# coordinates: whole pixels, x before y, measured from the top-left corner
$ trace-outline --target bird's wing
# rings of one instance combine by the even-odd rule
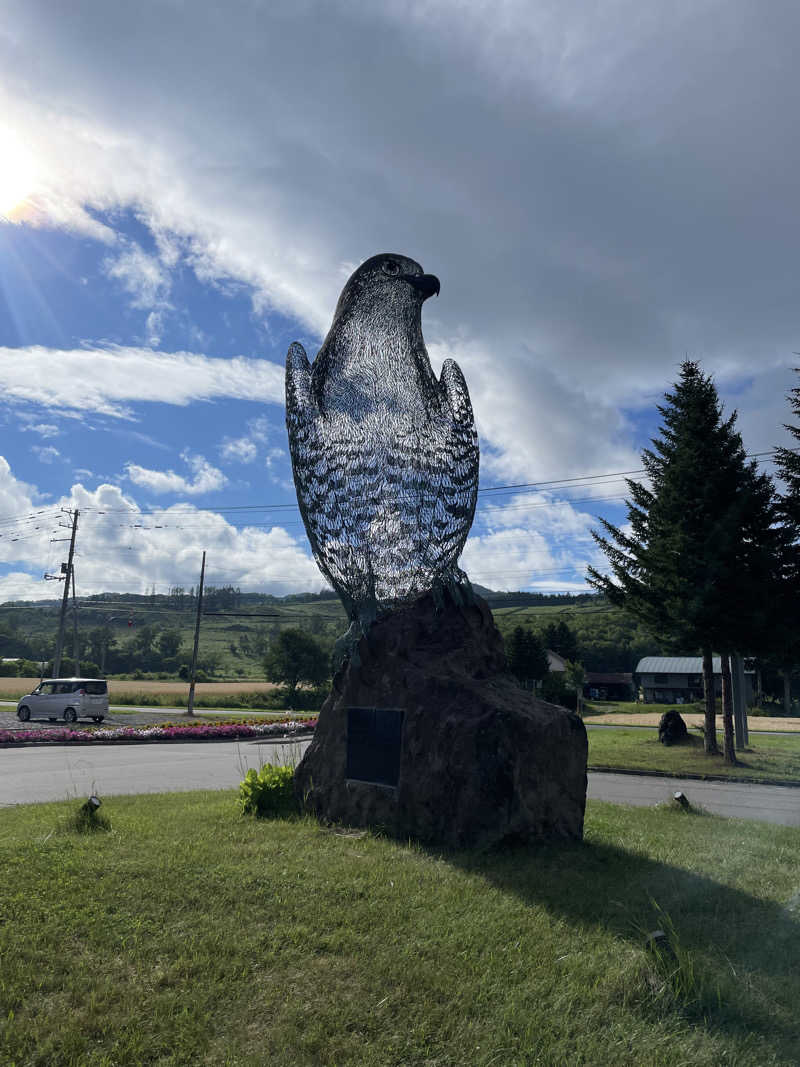
[[[443,363],[440,379],[440,388],[449,409],[450,416],[443,444],[444,454],[440,468],[441,478],[433,523],[434,540],[439,542],[439,559],[454,567],[472,524],[476,502],[479,466],[479,448],[472,407],[466,383],[458,364],[449,358]]]
[[[293,473],[300,510],[315,555],[319,562],[320,545],[319,517],[324,507],[324,496],[322,488],[326,481],[327,471],[320,471],[320,464],[325,462],[325,453],[320,431],[320,412],[311,387],[311,369],[305,350],[298,341],[289,346],[286,363],[286,419]]]
[[[311,368],[303,346],[295,341],[289,348],[286,364],[286,418],[293,473],[300,510],[315,559],[326,577],[341,595],[350,593],[354,576],[360,569],[352,558],[352,535],[348,528],[348,490],[347,465],[352,444],[335,424],[329,425],[318,405],[312,386]]]

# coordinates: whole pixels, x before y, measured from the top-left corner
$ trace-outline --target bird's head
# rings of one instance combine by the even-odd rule
[[[425,299],[440,292],[440,283],[435,275],[425,274],[420,264],[406,256],[392,253],[382,253],[368,259],[358,267],[348,280],[340,296],[333,321],[352,315],[372,317],[380,314],[419,321],[421,306]]]

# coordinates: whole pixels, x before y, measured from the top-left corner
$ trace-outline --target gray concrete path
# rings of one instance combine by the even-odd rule
[[[297,763],[309,741],[264,741],[248,739],[236,742],[197,742],[84,746],[53,745],[0,749],[0,806],[88,796],[96,790],[101,796],[186,790],[235,788],[250,767],[258,768],[265,763]],[[588,797],[623,804],[646,806],[667,802],[678,788],[693,802],[712,813],[800,827],[800,788],[664,778],[653,776],[590,772]]]
[[[635,806],[651,806],[670,800],[676,791],[681,791],[691,803],[711,813],[731,817],[744,818],[790,826],[800,827],[800,787],[720,782],[604,772],[589,772],[588,798]]]

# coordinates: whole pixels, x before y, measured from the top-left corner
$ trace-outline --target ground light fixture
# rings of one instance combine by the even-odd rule
[[[674,792],[673,798],[676,803],[686,811],[691,807],[687,797],[682,791],[679,790]]]

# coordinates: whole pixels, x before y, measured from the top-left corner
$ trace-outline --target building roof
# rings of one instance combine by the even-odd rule
[[[637,674],[650,673],[673,674],[692,674],[697,675],[702,674],[703,664],[702,657],[663,657],[650,656],[640,659],[636,669]],[[715,655],[712,659],[712,669],[714,674],[721,674],[721,658]],[[745,671],[746,674],[753,674],[753,671]]]
[[[566,668],[566,660],[557,653],[547,648],[546,652],[548,660],[548,667],[551,672],[565,672]]]

